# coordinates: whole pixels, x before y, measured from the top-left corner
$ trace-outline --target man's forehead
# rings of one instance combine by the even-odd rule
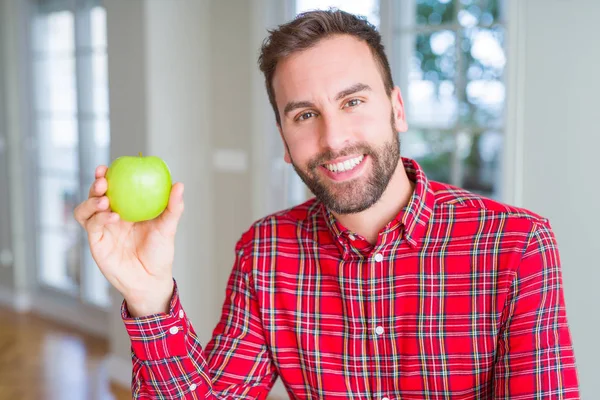
[[[338,46],[339,41],[330,40],[327,44],[304,51],[293,54],[280,61],[277,66],[273,78],[273,88],[279,98],[291,96],[307,96],[316,91],[324,92],[333,95],[358,82],[364,82],[373,87],[372,77],[378,78],[378,71],[374,60],[366,43],[350,38],[353,44],[342,38],[348,46]]]
[[[365,42],[353,37],[346,35],[338,35],[320,41],[313,46],[307,49],[295,52],[280,60],[277,65],[275,75],[280,71],[284,70],[286,71],[290,70],[297,73],[314,71],[317,67],[342,65],[375,62],[368,46]]]

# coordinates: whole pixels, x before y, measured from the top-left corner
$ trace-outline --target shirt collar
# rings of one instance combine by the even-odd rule
[[[410,246],[413,248],[417,247],[426,230],[428,224],[432,213],[435,197],[429,181],[422,169],[416,161],[408,158],[402,157],[401,159],[408,177],[415,184],[413,193],[407,205],[402,208],[395,218],[391,221],[380,231],[380,235],[383,239],[385,245],[388,242],[394,241],[402,235]],[[326,207],[322,205],[325,221],[331,233],[343,250],[347,248],[348,241],[355,235],[341,224],[335,217],[333,213]]]

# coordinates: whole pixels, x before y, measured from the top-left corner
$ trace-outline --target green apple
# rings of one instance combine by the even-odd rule
[[[117,212],[122,220],[133,222],[137,222],[154,219],[162,213],[167,206],[172,185],[171,173],[167,165],[161,158],[154,156],[143,156],[140,152],[138,156],[125,156],[115,159],[109,167],[105,175],[108,185],[106,195],[109,199],[112,211]]]

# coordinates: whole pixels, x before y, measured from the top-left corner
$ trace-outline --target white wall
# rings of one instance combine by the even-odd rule
[[[561,254],[567,312],[573,338],[581,385],[582,399],[596,399],[600,393],[600,346],[597,339],[600,331],[600,262],[598,257],[600,250],[600,214],[596,210],[600,197],[600,169],[598,165],[600,144],[599,112],[600,102],[600,31],[597,18],[600,13],[600,0],[517,0],[511,3],[520,12],[511,14],[518,22],[517,42],[509,55],[516,56],[515,80],[510,107],[518,107],[511,114],[513,127],[520,132],[521,154],[514,162],[522,174],[515,192],[516,202],[549,218],[555,230]]]
[[[28,8],[24,2],[0,0],[0,52],[0,78],[4,102],[3,107],[4,151],[9,186],[0,188],[5,191],[8,204],[0,204],[10,213],[10,241],[13,265],[5,265],[6,270],[0,274],[0,303],[9,303],[19,310],[28,310],[31,306],[30,288],[34,286],[34,271],[31,267],[36,260],[29,244],[27,226],[33,223],[31,209],[34,205],[31,192],[23,178],[31,174],[31,163],[29,163],[32,145],[28,134],[31,128],[29,119],[30,105],[29,101],[30,63],[26,52],[28,36]]]

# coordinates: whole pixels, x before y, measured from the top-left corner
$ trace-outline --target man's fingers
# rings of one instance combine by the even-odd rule
[[[108,186],[106,179],[104,177],[100,177],[95,180],[90,187],[89,193],[89,197],[97,197],[102,196],[106,193]]]
[[[96,212],[107,210],[109,206],[109,199],[105,196],[100,197],[93,197],[88,199],[77,206],[74,211],[74,217],[81,225],[85,227],[86,221],[92,217]]]
[[[89,218],[85,223],[85,228],[88,234],[90,241],[95,242],[102,238],[103,233],[104,235],[106,225],[119,221],[119,214],[109,211],[96,212],[91,218]]]
[[[108,168],[103,165],[101,165],[96,168],[95,173],[95,179],[90,188],[88,197],[95,197],[102,196],[106,193],[108,186],[105,176],[106,172]]]
[[[95,177],[96,179],[104,177],[108,168],[107,166],[101,165],[97,167],[95,171]]]
[[[171,191],[168,204],[166,210],[161,214],[159,224],[160,222],[159,228],[164,235],[174,235],[176,231],[178,222],[184,210],[184,204],[183,197],[184,187],[183,183],[179,182],[173,185]]]
[[[177,214],[181,214],[183,210],[183,199],[184,185],[180,182],[176,182],[172,187],[167,208],[171,212]]]

